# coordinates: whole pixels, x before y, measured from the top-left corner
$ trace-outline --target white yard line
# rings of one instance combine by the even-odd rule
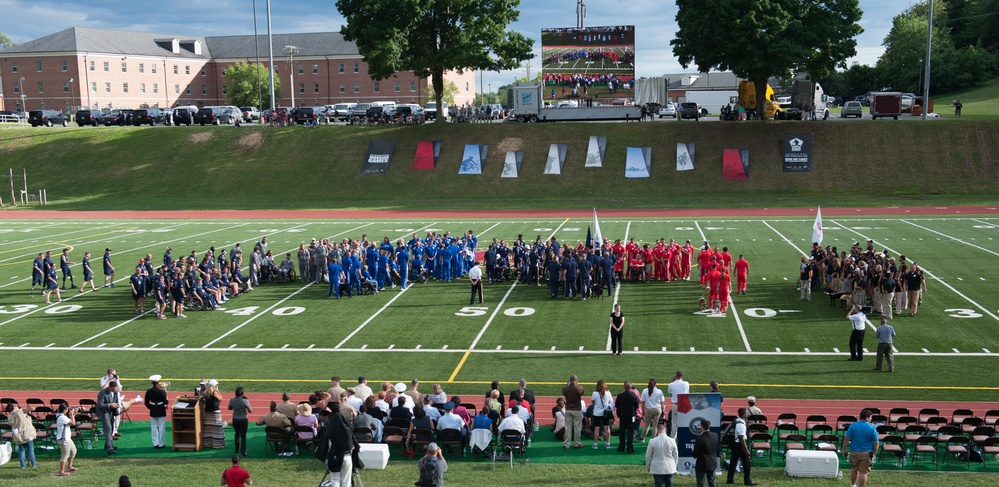
[[[615,286],[614,299],[612,305],[617,304],[621,288],[621,282],[617,282],[619,283]],[[610,328],[608,327],[607,337],[605,349],[605,352],[611,350],[611,341]],[[631,221],[628,221],[624,237],[624,241],[627,242],[629,237],[630,231]],[[628,273],[627,269],[625,269],[624,273]],[[624,275],[622,275],[622,283],[624,279]]]
[[[34,243],[39,240],[50,240],[55,241],[55,238],[77,233],[92,232],[96,229],[93,228],[87,228],[58,234],[41,236],[37,236],[34,238],[4,242],[0,245],[4,246],[29,242]],[[4,262],[22,257],[21,256],[2,259],[0,259],[0,262]],[[105,227],[120,226],[125,223],[114,223],[116,224],[105,225]],[[33,256],[38,254],[26,254]]]
[[[379,315],[407,291],[413,286],[410,286],[401,290],[376,312],[349,334],[339,343],[333,349],[338,349],[341,347],[355,335],[359,332]]]
[[[491,226],[485,230],[479,233],[479,236],[486,234],[486,233],[502,223],[504,222],[497,222],[497,223]]]
[[[124,326],[142,317],[155,311],[155,307],[139,315],[138,315],[111,328],[105,330],[99,333],[77,343],[71,346],[70,348],[75,348],[81,345],[97,338],[115,330]],[[152,304],[155,306],[155,303]]]
[[[728,300],[729,306],[730,306],[737,325],[738,330],[743,341],[746,351],[753,352],[749,342],[739,314],[731,297],[731,291]],[[696,220],[694,222],[704,241],[708,241],[708,239]]]
[[[275,303],[261,312],[257,313],[239,325],[231,329],[214,340],[202,346],[201,348],[207,348],[242,328],[244,326],[250,323],[256,319],[267,314],[267,313],[308,288],[314,283],[310,282],[301,288]]]
[[[926,275],[934,279],[942,285],[950,290],[976,307],[984,313],[999,321],[999,317],[990,310],[959,291],[955,288],[936,276],[930,271],[924,267],[920,267]],[[873,240],[858,231],[847,228],[848,230],[858,235],[867,240]],[[897,251],[887,246],[882,243],[878,243],[878,245],[896,254],[900,254]],[[843,226],[831,220],[829,221],[839,226]]]
[[[951,236],[935,230],[916,224],[906,220],[899,220],[905,223],[930,232],[944,237],[949,238],[955,241],[966,245],[986,252],[991,254],[995,256],[999,256],[999,253],[971,243],[965,241],[956,237]]]
[[[705,234],[699,224],[697,220],[696,220],[692,223],[694,223],[701,237],[702,241],[702,242],[706,242],[708,240]]]
[[[468,349],[469,351],[474,350],[477,344],[499,312],[517,284],[515,280],[503,297],[499,302],[492,313],[471,344]]]

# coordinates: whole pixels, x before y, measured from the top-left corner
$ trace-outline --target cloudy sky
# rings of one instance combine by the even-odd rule
[[[141,0],[0,0],[0,12],[6,12],[0,23],[0,31],[16,42],[24,42],[73,26],[206,36],[245,34],[253,34],[253,0],[173,0],[163,1]],[[585,0],[587,7],[586,26],[617,25],[636,25],[636,75],[640,77],[695,70],[683,70],[673,55],[669,44],[676,30],[675,16],[677,8],[674,2],[659,0]],[[272,30],[280,33],[338,31],[344,20],[336,10],[334,0],[272,0]],[[892,18],[910,4],[911,0],[859,0],[864,14],[860,22],[865,31],[858,38],[857,56],[849,61],[872,65],[883,51],[881,44],[891,27]],[[545,27],[571,27],[576,25],[576,0],[522,0],[520,20],[509,27],[535,39],[535,55],[540,57],[540,30]],[[527,74],[523,70],[484,74],[484,83],[497,87]],[[258,30],[266,34],[265,0],[256,0]],[[540,62],[533,62],[533,76]]]

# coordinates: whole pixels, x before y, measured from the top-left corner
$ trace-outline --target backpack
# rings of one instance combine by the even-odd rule
[[[416,484],[417,487],[435,487],[436,483],[438,467],[438,460],[435,458],[431,458],[424,462],[423,466],[421,467],[419,480]]]
[[[723,447],[732,447],[735,443],[735,433],[734,429],[735,427],[736,421],[732,421],[726,428],[722,433],[720,442]]]

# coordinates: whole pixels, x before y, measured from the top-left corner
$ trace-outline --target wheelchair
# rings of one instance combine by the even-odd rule
[[[408,278],[409,282],[423,284],[429,281],[429,274],[424,268],[420,267],[421,268],[414,268],[410,270]]]
[[[361,282],[360,288],[362,294],[375,294],[376,290],[375,284],[367,281],[363,281],[365,282]]]

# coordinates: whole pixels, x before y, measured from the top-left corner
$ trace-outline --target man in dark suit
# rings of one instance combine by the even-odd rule
[[[635,418],[639,405],[638,397],[632,389],[632,384],[629,380],[624,383],[624,389],[617,397],[615,401],[615,409],[620,422],[619,429],[619,444],[617,450],[622,452],[625,451],[625,445],[627,445],[627,453],[635,453],[633,443]]]
[[[324,459],[334,485],[349,485],[354,467],[354,451],[358,448],[358,444],[354,436],[352,428],[348,421],[340,412],[341,403],[330,403],[329,406],[333,413],[330,418],[323,434],[321,444],[317,449],[316,456]]]
[[[117,447],[114,446],[114,419],[119,413],[120,401],[117,381],[112,380],[108,382],[106,387],[99,392],[97,400],[97,414],[98,418],[101,422],[102,430],[105,440],[105,449],[108,455],[113,455],[117,453]]]
[[[718,448],[718,437],[710,430],[711,422],[703,418],[700,423],[701,433],[695,441],[693,453],[696,463],[695,470],[697,487],[704,487],[706,482],[709,487],[716,487],[715,472],[717,468]]]
[[[518,404],[522,401],[526,401],[529,403],[532,416],[535,412],[535,396],[533,390],[527,389],[526,386],[527,384],[526,379],[521,378],[518,382],[518,388],[511,391],[508,396],[510,400],[515,400]]]

